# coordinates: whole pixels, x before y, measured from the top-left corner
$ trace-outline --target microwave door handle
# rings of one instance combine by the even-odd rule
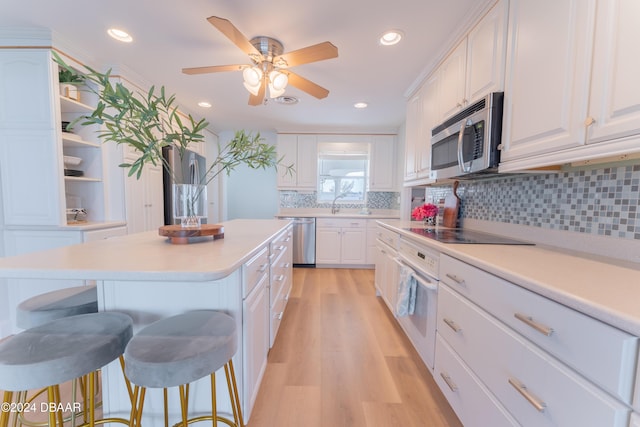
[[[464,164],[463,153],[463,148],[464,132],[466,127],[474,125],[470,118],[464,123],[462,124],[460,130],[458,140],[458,151],[457,149],[458,164],[461,172],[464,173],[471,171],[471,160],[468,168],[466,168]]]

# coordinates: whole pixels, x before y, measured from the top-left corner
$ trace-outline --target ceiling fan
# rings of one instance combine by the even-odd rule
[[[206,19],[251,58],[252,64],[209,66],[189,68],[183,68],[182,72],[189,75],[243,70],[244,86],[250,92],[249,105],[259,105],[266,101],[266,90],[269,89],[269,98],[275,98],[283,94],[288,83],[289,84],[319,99],[325,98],[328,94],[328,90],[290,71],[290,67],[338,57],[338,48],[328,41],[286,53],[281,42],[270,37],[262,36],[255,37],[249,40],[227,19],[212,16]]]

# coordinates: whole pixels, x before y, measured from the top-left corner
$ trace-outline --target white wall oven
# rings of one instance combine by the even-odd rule
[[[402,269],[406,269],[415,278],[415,302],[413,312],[405,316],[398,316],[397,319],[412,343],[429,369],[433,370],[434,362],[436,327],[436,311],[438,282],[439,252],[418,245],[401,238],[400,242],[397,261],[399,265],[399,281],[402,276]]]

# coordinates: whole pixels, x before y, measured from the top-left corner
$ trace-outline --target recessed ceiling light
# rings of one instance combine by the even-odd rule
[[[404,35],[402,31],[398,30],[389,30],[381,35],[379,39],[379,43],[386,46],[394,45],[400,42]]]
[[[212,107],[211,103],[204,101],[202,101],[197,104],[197,105],[203,108],[210,108]]]
[[[127,43],[132,42],[133,38],[126,32],[122,30],[114,28],[110,28],[107,32],[113,38],[119,41]]]
[[[354,104],[354,107],[360,109],[366,108],[369,105],[365,102],[358,102]]]

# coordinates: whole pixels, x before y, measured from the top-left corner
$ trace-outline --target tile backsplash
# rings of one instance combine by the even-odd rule
[[[514,175],[477,181],[461,181],[457,193],[461,200],[460,218],[463,222],[465,218],[514,224],[629,239],[640,240],[640,164],[538,175]],[[434,186],[427,189],[427,199],[438,201],[451,192],[451,186]]]
[[[317,203],[317,192],[279,191],[279,208],[331,208],[331,203]],[[398,199],[400,194],[396,192],[367,192],[367,203],[366,207],[370,209],[399,209]],[[364,203],[340,203],[340,208],[351,209],[360,209],[364,207]]]

